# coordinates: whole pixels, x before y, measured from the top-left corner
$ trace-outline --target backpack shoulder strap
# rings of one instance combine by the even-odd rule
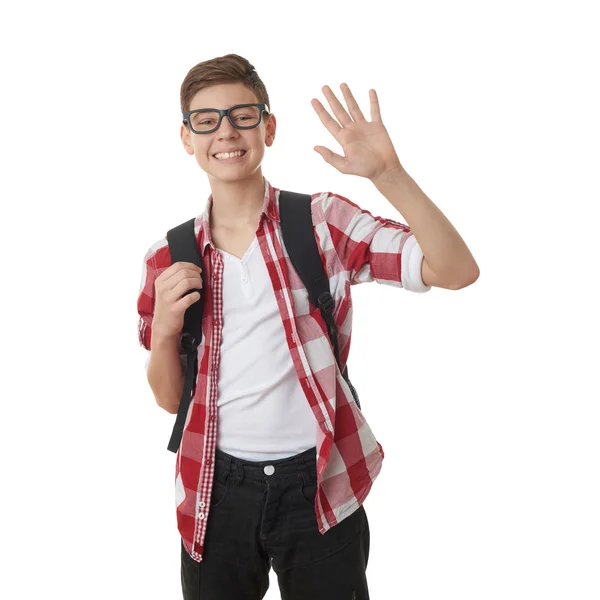
[[[195,217],[167,231],[167,238],[172,264],[179,262],[190,262],[202,268],[203,289],[191,289],[183,295],[196,291],[200,293],[200,299],[188,307],[184,316],[183,333],[181,342],[187,356],[187,363],[185,371],[185,381],[174,427],[167,449],[175,453],[179,448],[190,403],[195,391],[198,368],[197,354],[196,350],[202,339],[202,319],[204,307],[204,268],[194,229]]]
[[[167,233],[167,238],[172,264],[179,262],[190,262],[202,268],[202,275],[204,280],[204,271],[202,258],[199,250],[194,228],[195,218],[193,218],[171,229]],[[189,333],[193,338],[198,346],[202,339],[202,330],[201,326],[203,313],[204,297],[200,289],[190,289],[184,296],[195,291],[200,292],[200,299],[189,307],[185,312],[183,330],[184,334]]]
[[[305,285],[312,303],[319,308],[324,307],[327,313],[329,307],[333,308],[333,300],[330,293],[329,282],[322,265],[314,233],[311,210],[311,195],[281,190],[279,197],[279,209],[283,239],[291,261],[295,269]]]
[[[341,371],[338,343],[338,331],[333,315],[334,301],[330,293],[329,282],[322,264],[315,237],[311,211],[312,199],[311,195],[280,190],[279,199],[279,209],[283,239],[292,264],[306,287],[311,302],[318,307],[327,325],[328,334],[333,346],[335,358]],[[348,377],[348,371],[347,366],[342,374],[349,386],[357,404],[360,408],[357,394]]]

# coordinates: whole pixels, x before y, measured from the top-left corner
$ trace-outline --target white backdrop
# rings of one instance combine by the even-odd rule
[[[174,418],[156,406],[145,376],[146,351],[138,345],[136,305],[144,253],[169,228],[200,213],[210,193],[207,178],[179,141],[181,81],[195,63],[232,52],[250,59],[267,87],[278,126],[274,147],[267,148],[262,172],[275,187],[306,193],[336,191],[377,215],[407,222],[367,179],[341,174],[312,149],[315,144],[341,151],[310,105],[327,83],[341,100],[340,83],[347,82],[369,120],[368,89],[377,89],[383,119],[405,169],[459,230],[481,268],[479,281],[460,291],[437,289],[423,295],[372,283],[353,287],[354,330],[348,368],[364,412],[385,452],[384,467],[365,504],[372,532],[368,576],[373,600],[507,600],[600,599],[599,386],[597,382],[599,307],[597,222],[599,145],[598,38],[591,2],[388,2],[376,0],[346,5],[332,2],[272,3],[33,2],[2,9],[2,301],[2,413],[0,436],[2,463],[0,597],[10,599],[180,599],[178,534],[175,520],[174,455],[165,450]],[[280,598],[274,572],[266,600]],[[386,349],[376,354],[367,350],[375,340]]]

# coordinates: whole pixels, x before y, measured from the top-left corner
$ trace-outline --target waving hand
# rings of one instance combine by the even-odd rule
[[[347,112],[328,86],[324,86],[322,90],[338,122],[333,118],[318,100],[313,98],[311,102],[321,121],[343,149],[345,156],[341,156],[322,146],[313,147],[327,162],[343,173],[365,177],[372,180],[402,167],[399,159],[386,129],[382,122],[377,95],[374,89],[370,89],[371,122],[366,120],[349,88],[346,84],[341,84],[341,88],[350,113]]]

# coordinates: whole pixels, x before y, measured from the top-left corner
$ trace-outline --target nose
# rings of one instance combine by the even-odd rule
[[[219,139],[225,138],[226,139],[237,136],[238,134],[236,129],[229,121],[227,117],[223,117],[223,118],[217,132]]]

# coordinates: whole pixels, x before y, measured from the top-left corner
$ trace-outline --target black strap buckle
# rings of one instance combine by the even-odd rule
[[[323,308],[326,312],[331,313],[333,309],[334,305],[334,300],[329,291],[324,291],[318,296],[317,301],[319,307]]]
[[[198,345],[194,336],[191,333],[187,332],[182,335],[181,343],[182,347],[186,352],[188,354],[196,349]]]

